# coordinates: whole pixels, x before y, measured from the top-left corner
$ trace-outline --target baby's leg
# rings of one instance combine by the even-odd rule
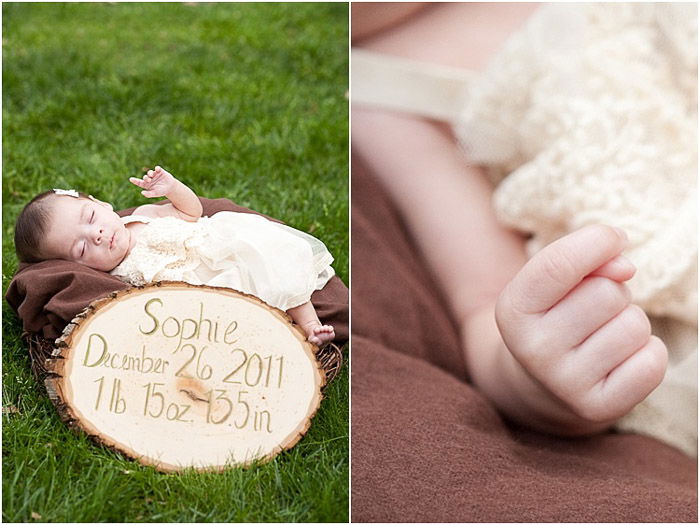
[[[322,325],[311,302],[310,301],[286,311],[291,316],[295,323],[303,329],[307,337],[310,342],[320,347],[334,339],[335,335],[333,327],[329,325]]]

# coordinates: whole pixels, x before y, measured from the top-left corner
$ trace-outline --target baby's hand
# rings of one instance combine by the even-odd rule
[[[129,178],[130,182],[145,190],[141,192],[145,197],[152,198],[166,196],[174,190],[178,182],[173,175],[163,169],[157,165],[154,170],[149,170],[142,180],[134,176]]]
[[[626,242],[624,232],[606,226],[596,225],[583,228],[550,244],[530,259],[502,292],[496,306],[496,320],[505,344],[515,358],[550,394],[563,403],[576,415],[591,422],[602,423],[612,422],[628,412],[648,395],[663,380],[667,359],[667,351],[663,342],[651,334],[650,323],[642,309],[631,303],[630,293],[624,282],[633,276],[635,269],[631,262],[620,255]]]

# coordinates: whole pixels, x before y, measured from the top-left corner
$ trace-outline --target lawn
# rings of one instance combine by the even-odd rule
[[[14,222],[21,208],[34,195],[49,188],[76,188],[113,203],[117,209],[148,202],[126,180],[159,163],[204,197],[223,197],[280,219],[323,240],[335,257],[334,269],[348,283],[348,4],[185,3],[115,4],[3,4],[3,294],[18,266],[13,245]],[[348,367],[331,385],[309,432],[298,445],[268,464],[216,474],[163,474],[123,457],[67,429],[31,373],[20,321],[3,301],[3,522],[117,522],[348,521],[349,468]]]

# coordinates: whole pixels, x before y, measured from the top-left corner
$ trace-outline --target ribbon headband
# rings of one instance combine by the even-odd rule
[[[72,197],[79,198],[79,195],[77,191],[72,189],[68,190],[58,189],[53,189],[56,195],[67,195]]]
[[[54,187],[53,191],[54,191],[56,195],[65,195],[77,198],[80,198],[79,192],[73,189],[68,190],[60,189],[55,189]],[[88,195],[88,198],[94,201],[98,201],[92,195]]]

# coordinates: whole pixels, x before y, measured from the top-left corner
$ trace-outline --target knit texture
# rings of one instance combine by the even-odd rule
[[[538,10],[523,30],[512,36],[477,84],[470,85],[468,101],[454,128],[471,162],[486,166],[497,187],[493,200],[499,219],[509,226],[532,235],[528,248],[531,255],[558,238],[587,224],[602,223],[624,228],[630,240],[626,255],[637,267],[637,274],[629,283],[635,302],[651,316],[656,333],[662,332],[670,352],[668,372],[661,386],[619,423],[621,428],[655,436],[697,456],[697,104],[697,6],[693,4],[570,4],[548,5]]]

